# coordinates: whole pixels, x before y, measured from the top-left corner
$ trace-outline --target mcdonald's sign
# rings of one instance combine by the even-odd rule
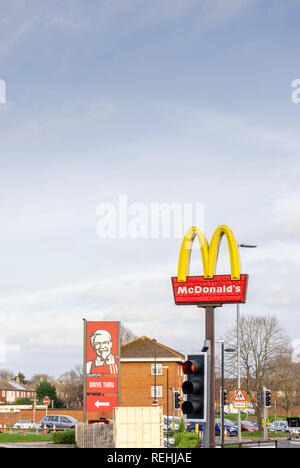
[[[232,232],[227,226],[221,225],[215,230],[210,245],[201,231],[195,227],[190,228],[186,233],[182,242],[179,258],[178,269],[178,275],[172,279],[175,303],[178,305],[193,305],[217,303],[242,303],[246,302],[246,297],[248,278],[247,274],[241,274],[241,270],[238,246]],[[231,275],[215,275],[221,239],[226,235],[230,255]],[[192,246],[196,237],[197,237],[201,251],[204,276],[189,276],[190,263]]]

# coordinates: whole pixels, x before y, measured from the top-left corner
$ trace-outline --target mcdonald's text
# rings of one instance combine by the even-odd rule
[[[244,303],[246,298],[248,275],[240,275],[240,280],[232,280],[230,275],[223,275],[219,276],[215,275],[212,279],[207,279],[202,276],[191,276],[186,278],[186,282],[178,282],[178,277],[173,277],[172,280],[175,303],[178,305],[209,303]]]

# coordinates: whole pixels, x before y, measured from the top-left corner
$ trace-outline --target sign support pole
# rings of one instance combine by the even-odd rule
[[[83,422],[85,423],[87,419],[86,403],[87,397],[87,393],[86,382],[87,378],[86,371],[86,366],[87,358],[86,354],[87,342],[87,323],[86,319],[83,319],[84,325],[83,330],[84,328],[83,339],[83,350],[84,348],[83,357]]]
[[[197,306],[205,308],[205,335],[206,341],[210,342],[210,346],[209,373],[209,404],[208,408],[207,417],[210,423],[209,426],[209,437],[208,435],[209,445],[207,446],[211,447],[215,445],[215,314],[214,312],[216,307],[222,307],[222,303],[218,304],[207,304]]]
[[[210,361],[210,401],[209,405],[208,418],[210,422],[209,429],[209,446],[215,445],[215,426],[214,422],[215,418],[215,345],[215,341],[214,310],[214,306],[205,306],[205,320],[206,340],[210,340],[210,348],[211,352]]]
[[[121,405],[121,396],[120,392],[121,382],[121,322],[118,322],[118,359],[117,364],[118,368],[117,383],[118,401],[117,403],[119,408]]]

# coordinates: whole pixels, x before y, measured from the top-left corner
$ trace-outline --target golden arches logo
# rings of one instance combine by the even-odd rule
[[[205,279],[213,278],[215,275],[221,241],[224,235],[226,236],[230,255],[231,273],[231,280],[240,280],[241,273],[241,269],[238,246],[231,230],[226,225],[220,225],[215,231],[209,245],[202,231],[195,227],[191,227],[186,233],[182,242],[179,258],[177,283],[186,282],[186,279],[189,275],[192,246],[195,239],[197,237],[201,251],[204,276]]]

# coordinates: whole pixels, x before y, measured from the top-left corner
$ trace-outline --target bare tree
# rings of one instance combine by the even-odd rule
[[[276,402],[277,406],[282,407],[286,412],[288,417],[290,417],[292,408],[296,403],[296,399],[300,384],[300,369],[299,364],[292,362],[291,352],[287,354],[281,357],[277,361],[272,363],[272,368],[269,376],[270,386],[276,393]]]
[[[138,338],[136,334],[134,332],[124,325],[121,325],[121,345],[123,345],[137,338]]]
[[[30,386],[34,386],[39,384],[42,381],[47,381],[52,383],[54,380],[52,377],[47,374],[37,374],[33,375],[28,383]]]
[[[4,380],[10,379],[12,379],[16,378],[13,376],[15,375],[13,371],[8,369],[1,369],[0,372],[0,379],[6,379]]]
[[[258,423],[261,423],[261,409],[257,403],[257,395],[263,386],[269,382],[270,371],[274,362],[276,362],[284,356],[289,348],[289,340],[285,330],[279,323],[276,317],[254,316],[249,315],[241,319],[240,324],[241,374],[242,380],[242,386],[247,393],[256,412]],[[226,360],[226,373],[233,377],[237,377],[237,353],[229,355]],[[235,327],[226,333],[224,340],[229,346],[236,347],[237,341],[237,331]]]
[[[60,376],[56,383],[57,388],[60,398],[64,400],[67,406],[71,408],[81,408],[83,403],[83,373],[82,366],[78,365],[72,370],[65,373]]]

